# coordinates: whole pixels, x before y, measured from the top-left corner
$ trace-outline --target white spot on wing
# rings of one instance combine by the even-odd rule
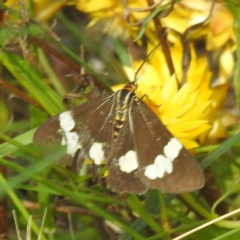
[[[154,164],[152,164],[146,167],[145,172],[145,176],[152,180],[157,178],[161,178],[164,176],[165,172],[170,173],[172,172],[173,168],[172,161],[164,156],[162,155],[158,155],[155,159]]]
[[[103,161],[105,157],[104,156],[103,144],[98,142],[94,142],[89,151],[89,155],[92,160],[93,160],[96,165],[100,165]]]
[[[65,132],[71,131],[75,126],[75,122],[73,118],[72,119],[71,111],[67,111],[62,113],[59,115],[60,126],[63,130]]]
[[[146,177],[148,177],[149,179],[153,179],[152,180],[157,178],[157,173],[156,173],[154,164],[150,164],[152,165],[147,166],[144,173]]]
[[[156,177],[162,178],[165,172],[170,173],[171,173],[173,169],[173,165],[171,160],[166,157],[165,157],[161,155],[160,155],[156,157],[155,161],[155,165],[158,171],[156,172],[158,172],[158,176]],[[163,168],[162,172],[159,171],[161,167],[162,170]]]
[[[156,157],[153,164],[147,166],[144,173],[146,177],[153,180],[157,178],[162,178],[166,172],[167,173],[170,174],[173,170],[173,165],[172,161],[178,156],[183,146],[182,145],[176,138],[171,138],[167,145],[163,148],[164,155],[161,154]]]
[[[74,155],[76,151],[82,147],[80,143],[79,142],[79,135],[75,132],[71,132],[71,131],[75,126],[75,122],[73,118],[72,119],[71,111],[67,111],[60,114],[59,117],[60,126],[62,131],[62,140],[61,144],[64,146],[65,144],[67,147],[67,153],[72,156]]]
[[[73,156],[78,149],[82,147],[81,146],[79,143],[79,137],[77,133],[75,132],[65,132],[65,134],[62,140],[62,145],[67,145],[67,152],[68,154]]]
[[[121,171],[129,173],[137,169],[138,167],[138,162],[136,152],[132,150],[128,151],[125,155],[120,157],[119,160],[119,166],[121,170]]]
[[[179,153],[183,146],[182,145],[176,138],[171,138],[167,145],[164,147],[163,151],[166,157],[172,160],[174,160],[177,156],[178,158]]]

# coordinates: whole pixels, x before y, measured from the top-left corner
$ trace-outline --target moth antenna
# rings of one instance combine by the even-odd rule
[[[158,46],[159,48],[160,44],[157,44],[148,54],[144,60],[141,64],[140,66],[137,70],[134,77],[134,81],[133,81],[137,86],[136,80],[137,82],[137,76],[140,71],[145,63],[147,62],[149,58],[157,48]]]

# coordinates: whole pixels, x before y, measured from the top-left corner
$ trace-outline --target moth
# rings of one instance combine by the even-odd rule
[[[204,182],[202,173],[197,163],[194,159],[178,140],[173,136],[144,102],[135,95],[136,84],[130,83],[115,93],[103,95],[98,97],[72,109],[64,112],[49,119],[38,128],[34,135],[33,142],[37,145],[58,145],[66,148],[66,153],[72,158],[77,158],[77,167],[81,167],[85,159],[92,159],[94,164],[99,168],[104,162],[108,171],[106,182],[110,189],[116,192],[125,193],[141,194],[147,191],[148,188],[157,189],[167,193],[177,193],[193,191],[199,189],[203,186]]]

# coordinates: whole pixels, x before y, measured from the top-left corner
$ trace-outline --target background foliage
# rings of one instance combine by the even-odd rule
[[[62,153],[53,152],[52,156],[44,159],[39,151],[32,143],[32,137],[36,128],[49,117],[63,111],[66,107],[63,101],[64,96],[82,83],[80,66],[84,67],[91,76],[96,87],[87,87],[79,99],[69,100],[67,105],[76,106],[104,91],[110,91],[111,87],[128,81],[122,66],[131,63],[126,45],[119,39],[104,35],[96,28],[92,32],[87,29],[88,17],[70,7],[66,7],[56,12],[57,26],[52,22],[53,30],[46,25],[35,22],[32,18],[24,19],[20,8],[7,8],[2,4],[3,11],[11,12],[12,18],[2,22],[0,40],[2,47],[0,52],[1,70],[0,136],[2,140],[0,147],[0,161],[2,172],[0,176],[0,198],[4,211],[0,212],[1,217],[0,222],[5,222],[9,233],[9,239],[17,239],[16,230],[11,210],[15,210],[20,231],[22,235],[26,235],[28,226],[33,235],[28,239],[36,239],[39,234],[41,239],[152,239],[172,239],[202,224],[239,208],[240,203],[239,186],[239,144],[240,138],[238,123],[228,130],[226,139],[196,149],[196,157],[205,173],[206,181],[206,186],[198,192],[176,195],[166,194],[150,189],[146,194],[138,196],[133,195],[123,196],[113,193],[105,186],[104,181],[97,183],[92,180],[91,175],[79,176],[59,166],[52,166]],[[185,239],[235,239],[239,237],[240,224],[238,214],[226,220],[221,220],[214,224],[194,233]],[[86,48],[86,56],[85,60],[79,57],[81,44]],[[33,18],[33,4],[29,4],[28,13]],[[59,42],[53,33],[62,37]],[[27,222],[32,215],[31,225]],[[235,79],[236,87],[239,79]],[[40,228],[43,221],[43,229]],[[44,210],[46,214],[43,219]]]

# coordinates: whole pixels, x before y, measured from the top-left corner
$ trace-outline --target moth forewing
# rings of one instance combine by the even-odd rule
[[[104,150],[106,155],[107,155],[110,147],[108,145],[110,145],[112,141],[113,124],[110,124],[112,118],[114,118],[114,111],[110,115],[110,110],[112,107],[112,99],[115,95],[110,94],[104,95],[89,101],[81,105],[57,115],[49,119],[38,128],[35,133],[33,139],[34,143],[42,148],[45,153],[47,148],[53,151],[60,147],[66,147],[66,153],[73,158],[77,150],[80,149],[78,161],[82,163],[84,158],[89,158],[89,152],[94,143],[101,143],[104,149],[107,146],[109,147]],[[71,166],[71,161],[64,161],[63,165]],[[82,164],[76,163],[78,167]],[[108,124],[105,124],[107,120]]]
[[[134,101],[131,107],[130,121],[134,145],[137,152],[139,163],[139,168],[138,172],[140,180],[149,188],[158,189],[164,192],[175,193],[187,192],[197,190],[202,187],[204,182],[202,173],[197,163],[194,159],[175,137],[174,137],[160,121],[154,113],[140,100]]]
[[[100,97],[96,98],[97,103],[92,109],[86,110],[86,112],[78,114],[78,111],[73,111],[74,118],[77,122],[76,131],[77,133],[81,134],[82,129],[85,128],[88,130],[88,134],[90,137],[90,141],[84,141],[89,137],[87,136],[82,136],[80,141],[84,142],[83,146],[83,150],[90,156],[96,165],[99,165],[105,161],[108,155],[110,150],[113,143],[113,121],[115,113],[115,107],[113,103],[114,95],[111,95],[106,98],[102,99]],[[81,115],[88,115],[88,119],[83,122],[79,122],[78,119],[81,119]]]
[[[115,142],[107,159],[108,175],[106,181],[109,187],[114,191],[122,193],[129,193],[140,194],[146,192],[147,188],[140,180],[138,174],[138,169],[139,167],[136,150],[135,149],[133,143],[132,135],[130,129],[129,116],[124,123]]]

